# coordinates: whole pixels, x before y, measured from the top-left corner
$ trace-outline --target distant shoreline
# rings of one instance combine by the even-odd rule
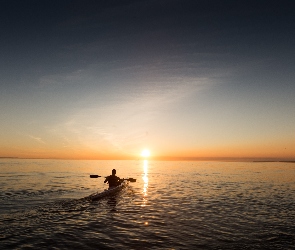
[[[263,160],[259,161],[261,160],[257,160],[252,162],[258,162],[256,163],[263,162],[276,162],[291,163],[295,163],[295,161],[291,160],[290,161],[284,160],[276,160],[278,161],[274,160],[264,161]]]
[[[0,157],[0,159],[21,159],[18,157]]]

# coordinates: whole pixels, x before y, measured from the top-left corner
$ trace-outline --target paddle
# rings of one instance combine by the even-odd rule
[[[128,179],[123,178],[122,180],[126,180],[130,182],[136,182],[136,179],[132,178],[126,178]],[[95,175],[90,175],[90,178],[96,178],[101,177],[103,176]]]
[[[124,179],[122,180],[126,180],[130,182],[136,182],[136,179],[132,178],[127,178],[129,179]]]

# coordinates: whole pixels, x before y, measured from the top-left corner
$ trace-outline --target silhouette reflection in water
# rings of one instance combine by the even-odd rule
[[[116,212],[116,208],[117,202],[116,195],[112,196],[111,195],[108,199],[107,204],[110,206],[111,210],[109,211],[113,212]]]

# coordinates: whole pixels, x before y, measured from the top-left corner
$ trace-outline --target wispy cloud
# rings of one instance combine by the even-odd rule
[[[30,135],[27,136],[29,137],[37,142],[42,144],[46,144],[43,140],[42,138]]]

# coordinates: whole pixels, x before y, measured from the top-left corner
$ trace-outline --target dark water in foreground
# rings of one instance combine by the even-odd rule
[[[23,249],[27,248],[42,249],[164,249],[295,249],[295,163],[259,163],[203,162],[91,161],[18,160],[11,159],[9,160],[0,160],[0,249]],[[92,202],[83,198],[95,192],[104,190],[103,178],[90,180],[89,174],[109,175],[113,168],[117,168],[117,174],[121,177],[132,177],[138,179],[115,196]]]

